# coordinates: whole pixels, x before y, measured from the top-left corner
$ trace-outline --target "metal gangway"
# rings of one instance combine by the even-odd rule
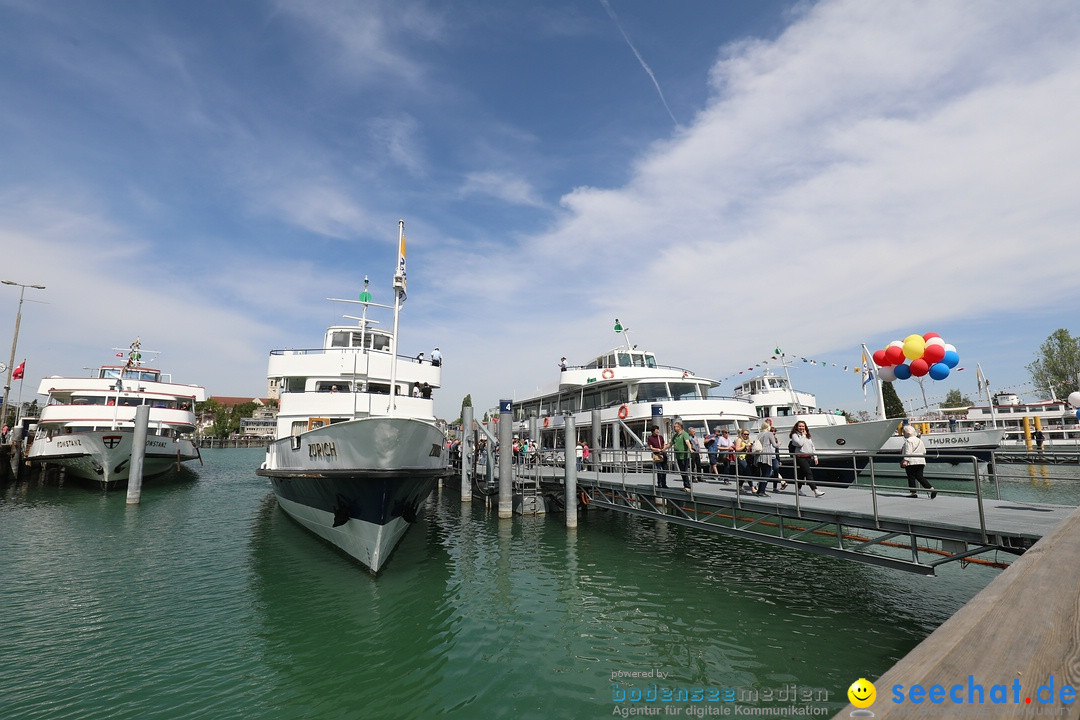
[[[609,461],[577,472],[577,485],[590,510],[599,508],[679,524],[706,531],[839,558],[931,576],[939,566],[951,562],[976,563],[1003,568],[1006,560],[1024,552],[1075,509],[1069,506],[1003,500],[993,474],[975,457],[958,457],[955,461],[970,464],[970,489],[940,489],[932,502],[921,488],[919,499],[910,498],[905,478],[896,475],[897,457],[848,455],[853,465],[850,483],[815,482],[826,493],[822,498],[796,493],[794,462],[785,462],[780,473],[788,482],[787,490],[761,497],[740,490],[740,483],[761,478],[735,472],[724,476],[695,472],[691,491],[684,491],[678,471],[667,469],[670,488],[658,487],[653,464],[631,459]],[[560,466],[541,466],[542,483],[558,486],[564,473]],[[996,553],[997,558],[978,557]]]

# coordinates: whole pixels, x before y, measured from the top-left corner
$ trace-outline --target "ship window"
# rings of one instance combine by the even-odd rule
[[[351,392],[351,386],[349,382],[338,381],[319,381],[316,386],[316,392],[339,392],[346,393]]]
[[[656,368],[657,366],[655,356],[651,354],[645,354],[645,360],[646,366],[650,368]]]
[[[695,399],[699,397],[698,386],[693,383],[671,383],[671,397],[676,400],[689,399]]]
[[[610,406],[628,402],[628,389],[626,385],[621,386],[604,390],[602,396],[603,406]]]
[[[331,347],[348,347],[351,333],[344,331],[337,331],[332,333],[331,343]]]
[[[574,395],[564,398],[562,405],[562,409],[572,413],[580,410],[580,400],[579,395],[575,394]]]
[[[389,349],[390,341],[389,337],[382,335],[371,335],[371,348],[377,351],[386,351]]]
[[[282,391],[286,393],[300,393],[305,391],[306,378],[302,377],[288,377],[283,379],[282,386]]]
[[[631,367],[630,353],[618,353],[618,363],[620,367]]]
[[[637,401],[651,401],[664,400],[668,398],[668,392],[666,384],[661,382],[646,382],[637,385]]]
[[[600,392],[588,392],[590,393],[585,393],[582,399],[582,405],[581,410],[592,410],[600,407]]]
[[[374,383],[369,383],[368,388],[368,392],[374,394],[389,395],[390,391],[390,384]]]
[[[692,429],[694,430],[698,440],[703,444],[705,435],[709,433],[705,420],[700,419],[683,420],[684,429],[688,431]]]
[[[643,355],[639,353],[634,353],[632,357],[634,367],[645,367],[645,359]]]
[[[610,354],[605,357],[604,367],[611,368],[616,367],[616,362],[614,354]]]

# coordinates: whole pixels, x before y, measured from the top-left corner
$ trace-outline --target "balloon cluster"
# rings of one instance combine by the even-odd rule
[[[892,341],[886,348],[873,352],[873,361],[879,368],[879,376],[883,381],[904,380],[913,376],[918,377],[928,376],[935,380],[943,380],[949,376],[951,369],[955,368],[959,362],[959,356],[954,345],[945,343],[937,333],[929,332],[924,335],[912,334],[901,340]]]

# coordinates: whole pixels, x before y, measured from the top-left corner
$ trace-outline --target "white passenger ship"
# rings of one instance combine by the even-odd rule
[[[868,461],[867,454],[877,452],[896,426],[894,421],[847,422],[845,417],[811,412],[817,407],[812,395],[799,393],[799,408],[786,403],[756,405],[755,379],[747,382],[735,398],[711,394],[720,383],[680,367],[658,365],[655,354],[628,346],[605,352],[585,365],[560,371],[559,383],[515,403],[514,416],[519,433],[531,434],[530,418],[535,416],[542,447],[559,453],[563,447],[564,429],[563,414],[570,413],[574,417],[578,438],[592,443],[592,410],[600,410],[600,461],[625,458],[639,463],[647,457],[645,443],[652,424],[661,426],[665,439],[670,438],[672,422],[678,419],[700,439],[717,428],[730,430],[732,439],[744,427],[756,435],[765,417],[773,418],[781,444],[786,447],[788,433],[796,420],[806,420],[822,464],[814,476],[824,481],[849,482]],[[766,392],[787,394],[787,390],[777,385]],[[786,379],[769,375],[769,382]]]
[[[258,474],[270,478],[280,507],[296,521],[378,573],[441,477],[450,474],[445,430],[435,421],[432,393],[441,386],[441,364],[401,355],[396,344],[398,316],[405,289],[404,240],[402,223],[398,272],[394,275],[395,305],[375,305],[365,287],[359,301],[330,299],[363,306],[362,317],[344,316],[357,323],[330,326],[319,349],[272,351],[267,376],[280,393],[276,440],[268,447],[266,458]],[[369,308],[393,309],[394,330],[377,329],[367,317]]]
[[[63,467],[67,476],[109,488],[125,485],[129,477],[136,407],[149,405],[149,418],[142,477],[150,478],[179,467],[180,463],[197,458],[199,454],[191,439],[196,426],[195,403],[206,400],[205,388],[199,386],[174,383],[159,370],[142,365],[141,341],[137,340],[129,347],[126,365],[102,365],[88,378],[47,377],[40,382],[38,393],[49,397],[39,419],[27,456],[29,462]]]

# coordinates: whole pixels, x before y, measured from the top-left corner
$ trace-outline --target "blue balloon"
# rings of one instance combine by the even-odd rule
[[[959,362],[959,356],[957,352],[952,350],[946,352],[941,362],[950,368],[955,368]]]
[[[1078,409],[1076,413],[1077,420],[1080,421],[1080,409]]]
[[[950,373],[950,367],[944,362],[938,362],[931,366],[928,373],[931,378],[935,380],[942,380],[948,377]]]
[[[897,379],[901,380],[905,380],[911,378],[911,371],[909,366],[905,364],[900,364],[894,367],[894,373]]]

